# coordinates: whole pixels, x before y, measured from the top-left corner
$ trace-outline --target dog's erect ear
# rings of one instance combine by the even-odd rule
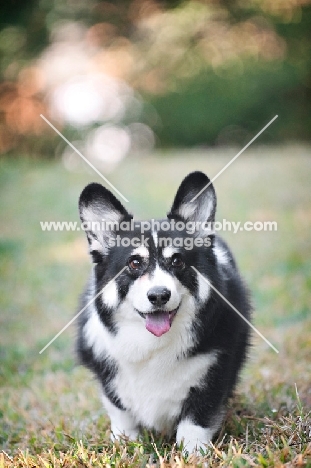
[[[96,263],[100,257],[108,252],[110,242],[115,236],[115,230],[122,221],[129,221],[132,217],[126,210],[117,198],[108,190],[100,184],[96,183],[91,183],[85,187],[80,196],[79,201],[79,207],[80,217],[89,242],[89,249],[95,263]]]
[[[215,219],[216,205],[216,196],[214,188],[207,176],[201,172],[197,171],[189,174],[182,182],[177,192],[170,212],[167,217],[171,218],[180,219],[186,222],[190,221],[204,223],[213,223]],[[192,201],[191,200],[204,188],[206,189]]]

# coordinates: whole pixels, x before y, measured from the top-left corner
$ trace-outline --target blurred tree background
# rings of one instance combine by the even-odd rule
[[[310,140],[311,114],[311,0],[200,0],[177,1],[134,0],[130,1],[68,0],[9,0],[1,5],[0,59],[0,153],[49,157],[62,156],[68,166],[75,164],[71,153],[40,117],[41,112],[89,157],[101,163],[108,169],[112,168],[130,151],[147,151],[154,147],[232,145],[245,143],[275,115],[279,114],[277,121],[261,136],[261,142],[278,142],[286,140]]]

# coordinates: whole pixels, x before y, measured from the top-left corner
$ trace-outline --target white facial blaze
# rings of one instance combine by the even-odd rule
[[[158,245],[158,236],[157,231],[152,231],[152,235],[154,242],[154,243],[157,248]]]
[[[154,287],[165,287],[170,291],[171,295],[169,301],[165,304],[164,309],[170,311],[176,309],[180,304],[182,297],[182,292],[184,288],[178,280],[167,272],[162,270],[158,265],[151,275],[146,274],[137,279],[130,288],[127,297],[127,299],[134,308],[140,312],[145,313],[151,312],[153,310],[153,306],[149,300],[147,295],[149,290]]]

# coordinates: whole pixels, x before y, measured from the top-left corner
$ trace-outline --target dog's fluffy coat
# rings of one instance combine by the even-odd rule
[[[245,318],[250,319],[250,308],[248,296],[231,253],[224,241],[214,234],[209,234],[209,247],[205,243],[190,250],[172,245],[161,246],[161,238],[186,238],[188,234],[176,230],[144,232],[149,245],[121,247],[114,244],[116,237],[141,238],[140,223],[135,221],[135,230],[130,232],[118,230],[94,231],[90,229],[86,232],[94,267],[82,300],[82,308],[97,295],[79,318],[78,351],[81,362],[95,373],[101,384],[103,402],[111,421],[112,437],[119,437],[123,434],[133,439],[137,438],[141,426],[171,435],[176,432],[177,443],[183,442],[185,449],[190,452],[210,442],[220,428],[225,413],[227,401],[236,383],[239,371],[244,361],[249,341],[249,327],[209,285],[209,281]],[[167,219],[185,222],[214,222],[216,207],[216,196],[212,183],[191,203],[192,198],[210,182],[203,173],[195,172],[188,175],[179,188]],[[132,217],[110,191],[98,184],[90,184],[82,192],[79,203],[82,222],[107,221],[129,221]],[[208,234],[201,230],[195,232],[191,237],[205,239]]]

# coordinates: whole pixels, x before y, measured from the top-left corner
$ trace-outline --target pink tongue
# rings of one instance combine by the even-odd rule
[[[171,325],[170,323],[169,312],[159,312],[152,314],[150,313],[146,315],[146,321],[145,325],[147,330],[156,336],[159,337],[165,333],[169,331]]]

